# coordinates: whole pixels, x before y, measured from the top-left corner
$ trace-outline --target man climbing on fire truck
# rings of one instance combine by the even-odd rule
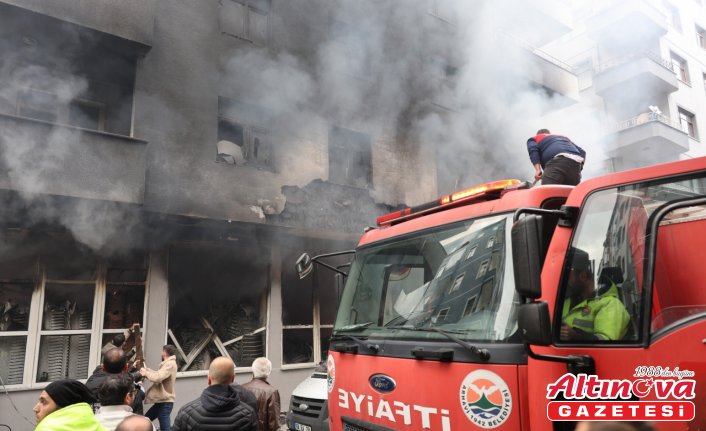
[[[627,332],[630,316],[625,307],[618,297],[618,287],[613,281],[607,278],[602,279],[607,283],[605,287],[597,291],[595,287],[594,273],[588,253],[578,248],[572,248],[573,257],[571,269],[569,275],[567,297],[563,303],[562,322],[560,337],[563,340],[595,340],[610,341],[621,340]]]
[[[543,185],[552,184],[577,185],[581,180],[581,173],[586,156],[586,152],[567,137],[551,134],[548,129],[540,129],[535,136],[528,139],[527,148],[530,159],[535,169],[535,182],[541,179]]]

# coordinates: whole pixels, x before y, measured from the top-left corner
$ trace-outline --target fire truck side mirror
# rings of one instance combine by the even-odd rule
[[[545,301],[520,304],[518,311],[518,326],[525,342],[534,345],[546,346],[551,344],[551,324],[548,305]]]
[[[522,218],[513,224],[511,232],[512,242],[512,253],[516,291],[525,298],[535,299],[541,297],[541,273],[543,252],[542,237],[542,215],[527,214]]]
[[[310,256],[306,252],[300,256],[295,265],[297,273],[300,279],[304,279],[312,271],[313,267],[313,262]]]

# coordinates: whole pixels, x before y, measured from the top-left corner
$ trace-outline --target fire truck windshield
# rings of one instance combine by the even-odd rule
[[[363,247],[357,251],[342,297],[333,333],[389,339],[412,339],[449,340],[442,332],[451,333],[461,340],[506,341],[516,330],[515,306],[519,303],[514,288],[509,235],[512,214],[503,214],[446,225]],[[426,327],[433,330],[419,330]]]

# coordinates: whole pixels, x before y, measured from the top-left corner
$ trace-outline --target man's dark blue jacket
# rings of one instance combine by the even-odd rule
[[[560,135],[544,134],[539,134],[527,140],[527,147],[530,159],[533,165],[539,163],[543,169],[547,162],[560,153],[568,153],[577,155],[585,159],[586,153],[582,148],[575,144],[568,138]]]

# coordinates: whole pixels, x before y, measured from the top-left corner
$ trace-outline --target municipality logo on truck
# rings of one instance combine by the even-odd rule
[[[460,390],[460,402],[463,410],[469,420],[479,427],[488,429],[495,428],[501,425],[508,419],[512,409],[512,398],[509,388],[502,378],[493,372],[486,370],[477,370],[468,374],[462,382]]]

